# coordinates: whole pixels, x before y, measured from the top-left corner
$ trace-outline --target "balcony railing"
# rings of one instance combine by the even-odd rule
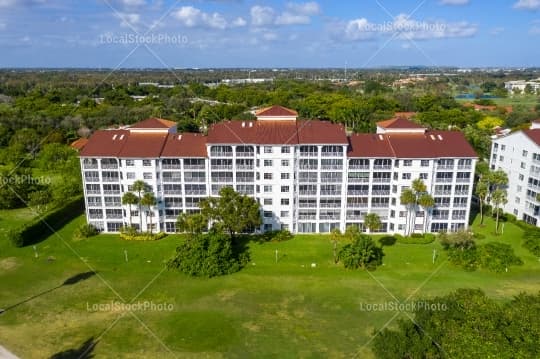
[[[453,207],[458,208],[466,208],[468,204],[466,203],[455,203],[454,202]]]
[[[388,203],[379,203],[375,204],[372,204],[371,208],[389,208],[390,204]]]
[[[186,195],[206,195],[206,190],[187,190],[185,191]]]
[[[458,170],[463,170],[472,169],[472,165],[458,165]]]
[[[349,169],[356,170],[369,170],[370,166],[368,165],[349,165]]]
[[[219,177],[221,178],[212,178],[212,183],[233,183],[233,178],[227,177],[228,178],[223,178]]]
[[[241,190],[237,192],[241,193],[239,194],[246,195],[252,195],[254,194],[254,190]]]
[[[100,202],[89,202],[88,205],[88,207],[94,207],[92,208],[98,207],[102,207],[102,203]]]
[[[391,178],[374,178],[373,181],[373,183],[389,183],[391,182]]]
[[[318,168],[318,166],[316,165],[299,165],[299,168],[302,170],[317,170]]]
[[[451,195],[451,190],[437,190],[433,193],[436,195],[449,195],[447,196]]]
[[[373,192],[372,190],[372,195],[390,195],[390,190],[374,190]]]
[[[102,164],[101,167],[103,169],[118,169],[118,164]]]
[[[316,215],[299,215],[298,219],[301,220],[316,220]]]
[[[178,215],[167,215],[164,217],[168,220],[176,220],[178,217]]]
[[[108,219],[121,219],[123,218],[122,214],[107,214],[106,217]]]
[[[206,182],[206,179],[203,177],[185,177],[184,180],[184,182],[189,183],[202,183]]]
[[[238,157],[252,157],[254,156],[254,152],[237,152],[236,155]]]
[[[466,216],[464,215],[453,215],[452,218],[452,220],[465,220],[466,218]]]
[[[104,190],[103,194],[104,193],[106,195],[119,195],[121,193],[120,190]]]
[[[300,157],[318,157],[318,153],[316,152],[300,152]]]
[[[321,152],[321,156],[324,157],[341,157],[343,156],[343,152]]]
[[[89,214],[89,218],[92,219],[103,219],[103,214]]]
[[[341,196],[341,191],[329,191],[321,190],[321,195],[324,196]]]
[[[101,193],[101,191],[99,190],[88,190],[85,192],[89,195],[100,195]]]
[[[189,170],[199,170],[199,169],[203,170],[205,169],[205,165],[203,164],[199,165],[184,165],[184,169]]]
[[[119,177],[103,177],[102,181],[105,182],[111,183],[115,182],[119,182]]]
[[[317,204],[315,203],[300,203],[299,206],[299,208],[317,208]]]
[[[311,191],[299,191],[299,195],[302,196],[313,196],[317,195],[317,191],[315,190]]]
[[[162,192],[166,195],[182,195],[182,190],[165,190]]]
[[[365,190],[349,190],[347,194],[347,195],[352,196],[367,196],[369,195],[369,191]]]
[[[320,215],[319,218],[321,220],[340,220],[341,216],[338,214],[336,215]]]
[[[469,178],[457,178],[456,181],[458,183],[468,183],[472,180]]]
[[[100,182],[99,177],[85,177],[85,181],[88,182]]]
[[[449,216],[447,215],[435,215],[431,218],[434,220],[448,220]]]
[[[453,164],[451,165],[439,165],[439,163],[436,167],[437,169],[450,170],[454,169],[454,165]]]
[[[91,164],[93,163],[83,163],[83,168],[86,169],[98,169],[98,165],[97,163]]]
[[[179,164],[163,164],[162,167],[164,169],[175,169],[179,170],[181,169],[181,165]]]
[[[226,170],[230,171],[234,168],[233,167],[232,165],[212,165],[211,168],[211,170]]]
[[[343,165],[322,165],[322,170],[343,170]]]
[[[164,183],[175,182],[175,183],[177,182],[181,182],[181,177],[163,177],[163,181]]]
[[[231,152],[216,152],[212,151],[211,153],[211,157],[232,157],[233,155],[233,153]]]
[[[297,181],[300,183],[317,183],[318,181],[317,177],[313,178],[306,177],[302,177]]]
[[[450,203],[448,202],[449,203],[444,202],[446,203],[435,203],[435,206],[438,207],[443,207],[445,208],[450,207]]]
[[[327,203],[321,203],[320,206],[322,208],[341,208],[341,204]]]
[[[348,178],[348,182],[351,183],[369,183],[369,178]]]
[[[453,178],[436,178],[436,182],[439,183],[451,183],[453,182]]]
[[[368,206],[368,204],[366,203],[347,203],[347,208],[367,208]]]
[[[457,191],[456,190],[455,195],[468,195],[468,191]]]
[[[105,206],[108,207],[122,207],[121,202],[105,202]]]
[[[341,183],[343,181],[342,178],[330,177],[332,178],[321,178],[321,182],[324,183]]]
[[[376,170],[387,170],[392,168],[392,165],[374,165],[374,167],[372,167]]]
[[[254,165],[236,165],[237,170],[254,170]]]

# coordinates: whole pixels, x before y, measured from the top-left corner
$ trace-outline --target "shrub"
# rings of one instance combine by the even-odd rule
[[[120,231],[120,238],[124,240],[150,241],[158,240],[163,238],[167,236],[167,234],[163,232],[160,232],[152,234],[145,232],[140,233],[133,227],[127,226],[123,226]]]
[[[476,240],[481,240],[486,238],[486,236],[484,234],[476,232],[473,233],[473,238]]]
[[[49,236],[53,234],[64,225],[84,212],[84,201],[82,196],[79,196],[66,201],[64,205],[51,210],[42,216],[39,216],[18,228],[9,231],[8,236],[14,246],[21,247],[37,243]]]
[[[355,269],[359,268],[368,269],[375,269],[378,265],[382,264],[382,259],[384,255],[382,248],[376,246],[372,238],[366,235],[359,234],[353,242],[342,247],[338,254],[338,258],[344,265],[348,269]]]
[[[529,228],[524,232],[523,237],[524,241],[523,242],[523,247],[525,247],[528,251],[534,255],[539,256],[540,256],[540,229],[536,228]]]
[[[503,272],[511,265],[522,265],[523,261],[515,255],[513,248],[508,244],[496,242],[491,242],[479,247],[479,257],[480,266],[489,270],[496,272]]]
[[[474,247],[464,248],[452,247],[448,248],[447,253],[449,262],[457,266],[461,267],[467,271],[475,271],[478,267],[478,252],[476,246],[472,246]]]
[[[428,244],[432,243],[435,239],[437,237],[433,234],[429,233],[422,234],[418,233],[414,233],[409,237],[404,237],[400,235],[398,238],[396,234],[396,237],[398,242],[404,244]]]
[[[235,249],[230,238],[222,232],[212,231],[210,233],[193,235],[184,241],[181,245],[177,247],[175,257],[166,264],[169,269],[177,269],[186,274],[192,276],[211,277],[229,274],[239,271],[249,260],[249,255],[245,252],[241,252]]]
[[[79,240],[87,238],[94,236],[96,236],[99,232],[97,228],[90,224],[85,224],[80,225],[76,230],[75,230],[73,235],[74,239]]]

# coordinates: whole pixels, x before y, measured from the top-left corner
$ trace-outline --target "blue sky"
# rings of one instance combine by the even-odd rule
[[[540,66],[540,0],[366,0],[344,1],[216,0],[212,1],[132,0],[0,0],[0,67],[165,67],[169,68],[206,67],[345,67],[409,66],[414,65],[475,67],[498,66]]]

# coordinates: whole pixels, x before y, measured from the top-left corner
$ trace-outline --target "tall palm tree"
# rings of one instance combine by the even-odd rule
[[[492,197],[492,201],[495,206],[496,214],[496,223],[495,234],[498,234],[499,226],[499,209],[501,205],[505,205],[508,201],[507,200],[507,194],[506,190],[502,189],[497,189],[493,192]]]
[[[482,175],[476,185],[475,193],[478,197],[479,202],[480,216],[481,222],[480,220],[480,225],[483,226],[484,218],[484,212],[483,214],[484,205],[489,193],[489,181],[487,177],[483,175]]]
[[[424,233],[428,231],[427,229],[428,221],[428,216],[431,210],[434,206],[435,205],[435,201],[433,197],[429,194],[428,193],[424,193],[419,196],[418,200],[418,204],[423,208],[424,208],[424,218],[423,229]]]
[[[142,204],[141,202],[143,193],[147,190],[148,186],[145,182],[141,180],[138,180],[134,182],[131,189],[137,193],[138,201],[139,219],[139,223],[140,227],[139,228],[140,232],[142,229]]]
[[[404,205],[407,209],[407,213],[405,233],[406,237],[410,232],[411,212],[415,209],[416,203],[416,196],[413,190],[408,188],[401,193],[400,200],[401,205]]]
[[[131,208],[132,210],[132,205],[135,205],[139,203],[139,198],[132,192],[126,192],[122,197],[122,204],[124,205],[128,205],[129,215],[129,224],[131,228],[132,226],[132,213]]]
[[[141,205],[147,208],[149,210],[147,211],[146,212],[146,219],[148,223],[148,213],[150,212],[150,229],[149,231],[151,235],[153,227],[152,226],[153,208],[156,204],[156,199],[153,193],[149,192],[145,192],[141,201]]]

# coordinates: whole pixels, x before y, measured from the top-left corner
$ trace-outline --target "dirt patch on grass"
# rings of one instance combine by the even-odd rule
[[[21,265],[16,257],[7,257],[9,258],[0,259],[0,272],[6,272],[14,270]]]

